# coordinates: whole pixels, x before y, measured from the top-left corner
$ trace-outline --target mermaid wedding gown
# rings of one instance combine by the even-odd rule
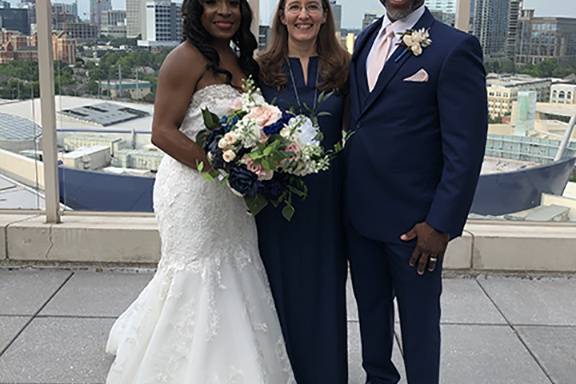
[[[258,251],[255,221],[247,213],[244,201],[219,183],[207,181],[195,171],[166,155],[157,174],[154,192],[154,206],[162,243],[162,255],[156,274],[139,296],[112,326],[106,350],[116,356],[107,379],[107,384],[278,384],[295,383],[267,279]],[[207,107],[218,115],[226,114],[239,93],[229,85],[211,85],[196,92],[180,130],[193,139],[203,127],[201,110]]]

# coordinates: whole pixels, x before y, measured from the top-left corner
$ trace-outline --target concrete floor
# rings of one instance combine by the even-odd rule
[[[531,277],[504,277],[495,275],[472,278],[454,277],[445,279],[443,302],[443,319],[442,384],[576,384],[576,276],[535,278]],[[59,384],[77,383],[88,384],[103,383],[113,358],[105,354],[104,347],[108,332],[114,320],[135,298],[152,276],[152,272],[49,270],[5,270],[0,270],[0,384],[32,383]],[[364,384],[364,374],[361,370],[358,319],[353,297],[349,288],[349,318],[350,384]],[[400,348],[396,344],[394,357],[400,371],[403,372]]]

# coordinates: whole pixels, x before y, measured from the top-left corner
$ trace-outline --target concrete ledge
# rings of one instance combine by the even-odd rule
[[[158,263],[160,254],[160,241],[155,220],[153,216],[122,216],[118,214],[64,215],[62,225],[49,225],[44,223],[44,215],[2,214],[0,216],[0,262],[11,264],[73,263],[86,264],[95,263],[121,265],[146,265]],[[464,236],[450,243],[444,265],[447,270],[473,271],[536,272],[576,272],[576,226],[556,224],[498,222],[484,222],[477,221],[467,224]]]
[[[473,241],[473,235],[469,232],[465,231],[461,237],[454,240],[449,244],[445,257],[444,264],[444,269],[461,270],[470,270],[472,267]]]
[[[7,259],[7,227],[12,224],[22,221],[38,217],[38,215],[30,214],[31,215],[15,213],[11,214],[0,215],[0,261]]]
[[[502,223],[500,224],[473,224],[466,227],[474,235],[473,250],[473,261],[472,268],[476,270],[553,272],[576,272],[576,226],[561,225],[519,224]]]
[[[53,225],[44,224],[44,217],[32,218],[9,225],[6,231],[7,243],[7,256],[9,260],[20,261],[104,263],[155,263],[159,260],[160,250],[160,241],[154,217],[79,216],[63,216],[63,224]]]

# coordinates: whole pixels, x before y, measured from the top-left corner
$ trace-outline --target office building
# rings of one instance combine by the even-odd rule
[[[342,5],[338,4],[337,4],[336,0],[330,0],[330,4],[332,8],[333,14],[336,30],[338,32],[340,32],[342,27]]]
[[[31,31],[30,27],[28,11],[27,9],[5,8],[0,8],[0,29],[4,29],[13,31],[17,31],[25,35],[30,35]]]
[[[97,25],[87,23],[83,22],[77,22],[75,23],[68,23],[63,26],[63,31],[67,33],[70,38],[76,39],[80,41],[90,41],[97,40],[99,34],[99,30]]]
[[[127,38],[136,38],[145,39],[144,35],[146,28],[146,0],[126,0],[126,10],[127,32]]]
[[[178,44],[182,38],[181,4],[173,3],[169,0],[148,0],[146,3],[146,28],[143,40],[138,43],[141,46],[146,46],[150,47],[159,46],[173,46]]]
[[[108,26],[113,26],[124,25],[126,24],[127,12],[122,10],[107,10],[102,12],[101,17],[101,27]]]
[[[102,12],[112,10],[111,0],[90,0],[90,22],[98,27],[99,30],[101,24]]]
[[[56,3],[52,4],[52,30],[64,30],[64,25],[70,23],[76,23],[80,22],[78,15],[78,7],[77,2],[71,4],[65,3]]]
[[[479,40],[484,50],[484,54],[489,57],[493,57],[504,56],[506,52],[506,44],[508,37],[508,24],[509,18],[510,0],[476,0],[475,3],[473,29],[473,33]]]
[[[515,62],[522,64],[537,64],[546,60],[555,60],[559,62],[564,62],[576,60],[576,18],[546,17],[534,17],[534,10],[523,10],[519,19],[517,36],[515,46]]]

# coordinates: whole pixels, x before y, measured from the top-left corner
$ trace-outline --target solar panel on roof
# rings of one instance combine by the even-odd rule
[[[67,116],[76,118],[85,121],[98,124],[102,126],[109,126],[124,122],[133,120],[144,117],[150,114],[147,112],[125,107],[120,105],[105,102],[98,104],[63,110],[59,112]]]
[[[41,127],[35,123],[33,121],[9,114],[0,113],[0,140],[11,141],[31,141],[40,137],[42,132]]]

